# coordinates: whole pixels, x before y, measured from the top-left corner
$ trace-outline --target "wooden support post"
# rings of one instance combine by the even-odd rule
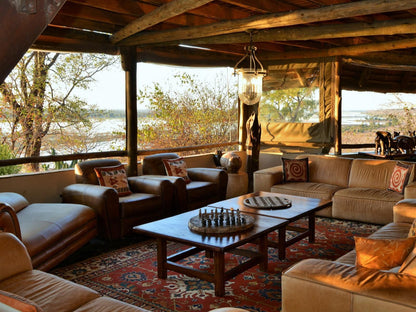
[[[122,67],[125,72],[125,79],[126,87],[125,85],[126,97],[126,145],[128,160],[127,176],[135,176],[138,174],[137,169],[137,53],[135,47],[121,48],[121,57]]]
[[[334,152],[337,156],[342,154],[342,118],[341,120],[342,112],[341,98],[340,77],[340,61],[335,61],[332,65],[331,85],[332,96],[332,100],[334,104],[334,146]]]

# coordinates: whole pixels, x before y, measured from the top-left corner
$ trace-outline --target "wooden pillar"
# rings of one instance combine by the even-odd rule
[[[336,61],[332,63],[332,76],[331,78],[332,100],[334,104],[334,152],[337,156],[342,154],[342,118],[341,120],[342,112],[341,98],[340,75],[340,61]]]
[[[122,67],[125,72],[125,86],[126,108],[126,145],[128,161],[127,176],[135,176],[138,174],[137,169],[137,53],[135,47],[121,48],[121,57]]]

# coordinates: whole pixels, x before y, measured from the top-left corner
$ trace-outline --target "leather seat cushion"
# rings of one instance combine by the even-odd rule
[[[31,270],[13,276],[0,282],[0,289],[13,293],[28,299],[34,302],[38,305],[45,311],[58,311],[60,312],[73,311],[84,304],[101,296],[100,294],[89,288],[71,282],[50,274],[36,270]]]
[[[309,197],[313,197],[323,199],[331,199],[334,193],[343,188],[343,187],[335,185],[321,183],[309,182],[294,182],[292,183],[278,184],[273,186],[271,189],[271,192],[286,194],[291,195]]]
[[[155,211],[155,207],[162,207],[162,201],[160,196],[155,194],[139,193],[134,193],[130,195],[124,196],[119,198],[120,208],[121,208],[120,215],[122,219],[126,219],[132,217],[137,217],[141,215],[145,215],[150,213],[150,215],[156,215],[158,211]]]
[[[132,305],[107,297],[102,297],[95,299],[75,310],[74,312],[137,312],[139,311],[148,312],[148,311]]]
[[[218,185],[214,183],[210,182],[202,181],[192,181],[186,185],[187,192],[188,196],[188,202],[192,203],[193,202],[201,201],[202,202],[206,199],[215,196],[217,196],[218,192]]]
[[[378,230],[368,237],[379,239],[386,239],[407,238],[410,227],[410,223],[389,223]],[[340,257],[335,261],[350,265],[355,265],[356,255],[355,249]]]
[[[71,235],[91,222],[96,220],[96,214],[94,210],[87,206],[76,204],[43,203],[31,204],[17,214],[22,234],[22,240],[27,247],[29,253],[32,257],[46,250],[55,245],[66,237]]]
[[[335,218],[345,219],[380,224],[386,224],[393,221],[393,206],[404,197],[402,194],[384,189],[360,188],[349,188],[340,190],[335,193],[333,198],[332,213]]]

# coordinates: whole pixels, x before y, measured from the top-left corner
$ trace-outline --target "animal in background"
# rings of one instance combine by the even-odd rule
[[[391,147],[392,137],[390,132],[384,131],[378,131],[376,132],[375,145],[375,152],[376,154],[389,155],[391,152]]]
[[[414,152],[416,144],[415,131],[411,132],[410,130],[409,132],[409,136],[403,135],[398,135],[393,138],[393,144],[396,151],[397,152],[409,154]]]

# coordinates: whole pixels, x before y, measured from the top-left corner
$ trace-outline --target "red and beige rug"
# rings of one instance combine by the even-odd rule
[[[353,248],[354,243],[353,236],[366,236],[376,230],[380,226],[323,218],[317,218],[316,225],[316,242],[310,245],[306,238],[287,249],[287,259],[283,261],[278,258],[277,250],[269,248],[269,267],[268,272],[261,272],[257,266],[226,282],[226,295],[222,297],[215,297],[213,284],[170,271],[166,280],[157,279],[156,244],[154,240],[148,240],[103,254],[68,266],[55,269],[52,273],[72,281],[92,288],[105,295],[154,311],[208,311],[215,308],[231,306],[259,312],[280,311],[281,293],[280,279],[282,271],[302,259],[309,258],[335,259]],[[212,260],[205,257],[204,252],[185,260],[185,264],[200,268],[212,268]],[[168,246],[168,252],[172,253],[187,247],[171,242]],[[242,261],[241,257],[229,255],[227,263],[231,264]],[[302,220],[298,222],[306,226],[306,222]],[[248,248],[255,248],[254,244]]]

